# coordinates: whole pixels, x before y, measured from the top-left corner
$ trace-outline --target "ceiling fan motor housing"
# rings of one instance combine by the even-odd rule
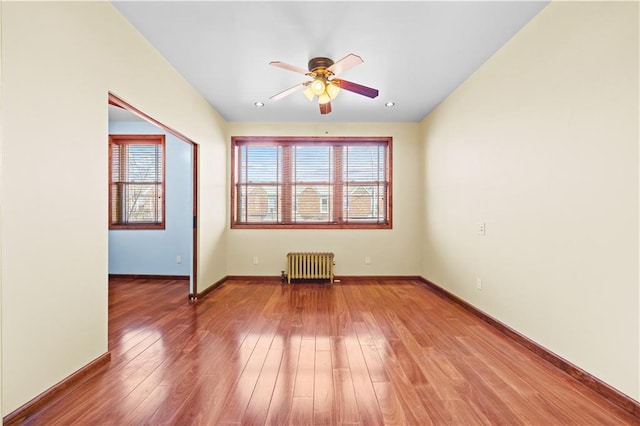
[[[324,57],[315,57],[317,58],[313,58],[308,61],[308,68],[310,72],[314,72],[318,70],[330,68],[329,67],[335,63],[332,59]]]

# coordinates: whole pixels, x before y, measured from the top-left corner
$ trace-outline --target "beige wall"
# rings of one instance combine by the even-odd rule
[[[2,309],[2,261],[3,257],[2,252],[2,230],[3,226],[2,222],[3,210],[3,197],[0,196],[0,424],[4,423],[1,420],[3,411],[2,396],[2,331],[2,316],[3,318]],[[2,23],[3,19],[2,14],[2,7],[0,4],[0,188],[3,188],[2,171],[2,144],[3,136],[2,101],[2,83],[1,85],[2,77],[2,44],[3,46],[2,37]]]
[[[425,195],[422,246],[422,275],[452,292],[549,349],[635,399],[640,399],[638,216],[639,188],[638,135],[638,3],[551,3],[425,120],[422,129]],[[486,222],[486,236],[477,236],[477,226]],[[483,290],[476,290],[477,277],[482,278]]]
[[[419,275],[420,268],[419,241],[420,236],[417,230],[420,224],[419,195],[416,185],[420,178],[419,147],[417,133],[418,125],[414,123],[388,123],[366,124],[359,123],[307,124],[275,124],[229,123],[227,144],[232,136],[260,135],[265,136],[393,136],[393,229],[389,230],[241,230],[233,229],[228,232],[228,275],[279,275],[286,265],[286,253],[290,251],[330,251],[336,254],[336,275]],[[364,257],[371,257],[371,264],[365,265]],[[255,266],[252,261],[255,255],[260,262]]]
[[[225,275],[224,242],[226,182],[226,147],[224,139],[224,123],[206,101],[106,2],[2,2],[2,94],[1,221],[2,269],[2,415],[7,414],[107,351],[107,131],[108,127],[107,96],[110,91],[167,125],[183,133],[200,144],[200,266],[199,283],[201,289]]]

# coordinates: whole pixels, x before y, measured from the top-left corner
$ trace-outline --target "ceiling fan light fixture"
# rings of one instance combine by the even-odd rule
[[[321,95],[326,92],[325,91],[326,86],[323,80],[324,79],[316,78],[311,84],[311,89],[314,95],[320,96]]]
[[[303,91],[304,95],[311,101],[314,99],[315,95],[311,87],[309,87]]]
[[[326,104],[330,102],[331,101],[331,97],[325,92],[318,96],[318,103],[321,104]]]
[[[332,99],[335,99],[339,93],[340,92],[340,88],[337,86],[331,83],[328,83],[326,87],[326,92],[328,96]]]

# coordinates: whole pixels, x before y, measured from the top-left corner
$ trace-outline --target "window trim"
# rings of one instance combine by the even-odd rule
[[[230,229],[392,229],[393,205],[393,160],[392,137],[314,137],[252,136],[231,136],[231,145],[230,180],[231,184],[230,199]],[[312,143],[318,145],[330,145],[343,144],[347,142],[386,144],[388,161],[387,170],[388,174],[387,201],[387,223],[360,222],[316,223],[239,223],[236,219],[237,204],[236,189],[236,177],[238,173],[236,161],[236,149],[238,145],[247,144],[282,145],[298,145],[302,143]],[[335,191],[339,192],[334,197],[333,202],[339,203],[342,198],[342,187],[338,186]],[[283,191],[290,190],[290,185],[283,185]],[[290,208],[282,212],[286,219],[287,212]],[[292,203],[285,201],[286,205]],[[287,173],[286,167],[283,173]]]
[[[109,230],[162,230],[166,229],[166,147],[164,134],[109,134],[109,186],[108,191],[109,195],[108,206],[108,220]],[[113,214],[112,210],[113,196],[113,187],[114,183],[112,178],[113,154],[112,144],[127,145],[160,145],[162,149],[162,163],[161,168],[162,178],[161,187],[162,193],[161,210],[162,220],[158,223],[131,223],[125,224],[113,222]]]

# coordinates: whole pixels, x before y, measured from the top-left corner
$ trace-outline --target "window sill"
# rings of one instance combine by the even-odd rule
[[[352,223],[344,224],[316,223],[294,224],[277,224],[255,223],[235,223],[231,225],[231,229],[348,229],[392,229],[391,223]]]
[[[165,223],[161,224],[139,224],[131,225],[133,224],[123,225],[119,225],[113,224],[109,226],[109,230],[165,230]]]

